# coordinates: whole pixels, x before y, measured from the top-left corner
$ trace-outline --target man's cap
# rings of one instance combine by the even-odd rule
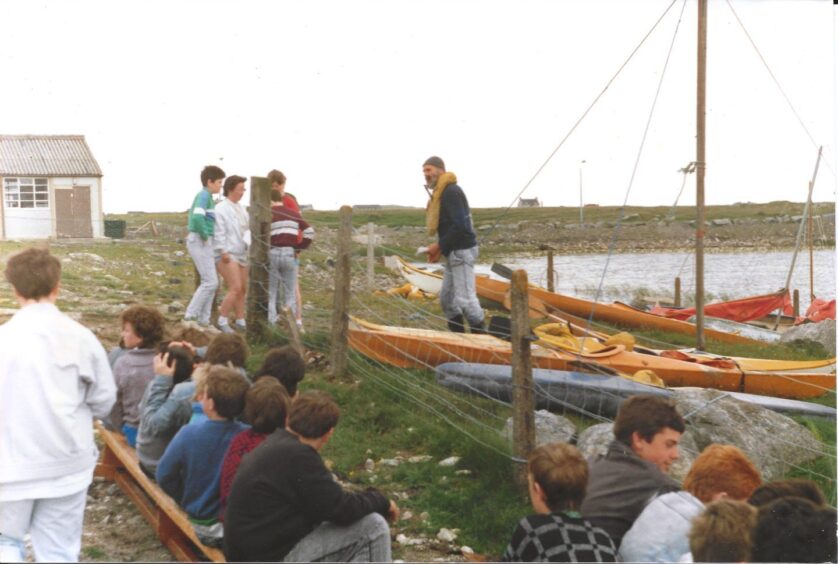
[[[434,166],[443,170],[445,170],[445,166],[444,162],[440,157],[436,156],[431,156],[424,162],[423,166],[430,165]]]

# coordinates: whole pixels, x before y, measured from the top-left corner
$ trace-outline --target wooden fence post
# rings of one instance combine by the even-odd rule
[[[675,283],[674,304],[673,302],[674,307],[681,307],[681,281],[680,277],[675,277]]]
[[[264,339],[267,317],[269,266],[268,254],[270,246],[271,203],[271,182],[265,177],[250,177],[251,202],[249,210],[250,221],[251,241],[249,252],[250,273],[247,294],[247,306],[246,311],[248,340],[257,341]]]
[[[799,290],[795,289],[792,294],[793,298],[792,297],[793,303],[793,314],[795,319],[800,316],[800,307],[799,294]]]
[[[350,266],[350,259],[352,227],[352,208],[348,206],[342,206],[339,213],[340,223],[337,240],[337,254],[335,268],[335,284],[332,323],[331,365],[333,378],[341,378],[345,375],[347,366],[348,334],[348,307],[350,296],[350,285],[351,281]]]
[[[535,431],[534,416],[535,404],[530,345],[531,331],[529,321],[528,286],[527,272],[523,270],[516,270],[513,274],[511,282],[511,327],[513,394],[513,453],[517,458],[526,460],[534,447],[535,439]],[[516,470],[516,479],[521,486],[527,483],[526,464],[518,464]]]
[[[374,287],[374,264],[375,256],[374,233],[374,225],[371,221],[367,226],[367,285],[371,291]]]
[[[548,249],[547,254],[547,288],[549,292],[555,292],[554,275],[554,270],[553,251]]]

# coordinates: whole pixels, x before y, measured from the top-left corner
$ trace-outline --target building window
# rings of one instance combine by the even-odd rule
[[[7,208],[49,208],[48,178],[6,178],[4,181],[5,204]]]

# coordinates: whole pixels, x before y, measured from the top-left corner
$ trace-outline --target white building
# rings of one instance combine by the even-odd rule
[[[0,135],[0,239],[84,238],[103,237],[102,172],[82,135]]]

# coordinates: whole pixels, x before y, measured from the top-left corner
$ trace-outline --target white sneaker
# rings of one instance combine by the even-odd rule
[[[224,323],[219,322],[217,325],[218,329],[219,329],[224,333],[230,334],[235,333],[234,329],[230,326],[228,322]]]
[[[296,320],[296,323],[298,331],[301,334],[305,334],[305,330],[303,326],[302,320]]]

